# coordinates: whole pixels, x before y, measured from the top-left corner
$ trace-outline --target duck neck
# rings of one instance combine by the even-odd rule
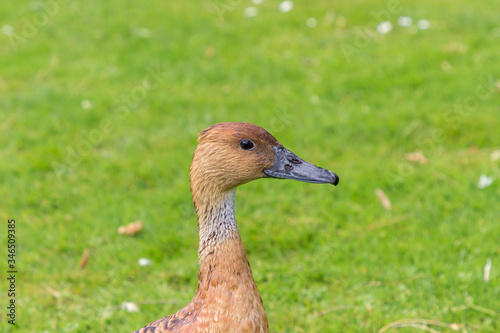
[[[238,227],[235,216],[235,188],[227,192],[222,192],[212,191],[218,194],[214,197],[206,198],[203,200],[195,201],[195,205],[198,217],[199,241],[199,253],[200,257],[205,254],[207,250],[209,251],[229,240],[239,238],[239,234]]]
[[[210,295],[223,285],[230,291],[235,291],[243,286],[249,287],[254,291],[249,294],[260,298],[239,233],[235,215],[235,189],[225,192],[219,192],[215,189],[204,187],[204,190],[211,194],[209,198],[198,192],[193,191],[193,196],[198,217],[199,241],[199,264],[198,287],[196,299],[201,300]]]

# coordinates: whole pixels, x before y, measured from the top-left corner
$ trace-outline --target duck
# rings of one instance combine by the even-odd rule
[[[266,130],[254,124],[239,122],[225,122],[212,125],[199,133],[197,142],[190,169],[190,188],[198,221],[199,241],[198,255],[199,259],[198,286],[194,297],[190,303],[174,314],[159,319],[148,324],[133,333],[164,333],[169,332],[186,333],[190,332],[211,333],[265,333],[269,332],[269,326],[263,302],[253,275],[239,232],[235,214],[235,200],[236,188],[241,185],[260,178],[290,179],[310,183],[339,184],[338,174],[303,160],[286,148]]]

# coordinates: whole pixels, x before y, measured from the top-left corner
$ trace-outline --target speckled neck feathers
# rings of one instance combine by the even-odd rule
[[[221,201],[209,202],[210,206],[206,206],[206,203],[196,203],[198,215],[199,243],[199,256],[203,255],[204,250],[216,246],[229,239],[235,239],[238,234],[238,228],[235,216],[235,195],[236,189],[234,189],[221,196]]]

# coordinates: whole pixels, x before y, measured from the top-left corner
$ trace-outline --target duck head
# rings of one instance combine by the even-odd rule
[[[262,128],[249,123],[228,123],[214,124],[200,133],[191,168],[191,187],[193,183],[202,181],[206,186],[216,185],[221,191],[229,191],[242,184],[261,178],[269,178],[290,179],[312,183],[329,183],[337,186],[339,179],[338,174],[310,163],[303,160],[280,144],[272,135]]]

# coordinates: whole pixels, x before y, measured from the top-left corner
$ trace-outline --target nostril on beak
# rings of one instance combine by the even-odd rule
[[[289,171],[293,170],[294,167],[292,165],[288,164],[287,163],[284,167],[285,171],[289,172]]]

